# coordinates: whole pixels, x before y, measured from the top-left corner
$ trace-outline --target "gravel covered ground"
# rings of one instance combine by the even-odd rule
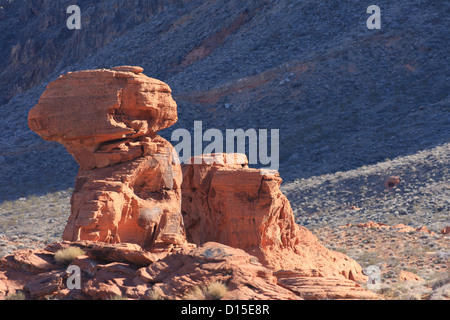
[[[303,225],[316,234],[323,244],[333,250],[342,252],[354,259],[364,268],[373,265],[380,267],[382,278],[382,293],[389,299],[450,299],[450,273],[449,269],[450,247],[450,236],[441,234],[441,230],[450,224],[450,143],[409,156],[401,157],[370,166],[364,166],[354,170],[298,180],[283,185],[282,190],[288,196],[299,224]],[[424,280],[417,282],[399,282],[397,278],[401,270],[412,272]],[[400,184],[394,188],[386,188],[385,183],[389,176],[399,176]],[[380,228],[362,228],[357,225],[371,221],[388,225]],[[401,223],[411,229],[404,233],[393,227]],[[425,231],[414,230],[423,226],[427,227]]]
[[[450,249],[449,245],[450,236],[424,231],[401,231],[396,228],[385,226],[378,228],[362,227],[354,225],[339,228],[325,227],[310,230],[317,235],[322,244],[333,250],[341,252],[354,259],[365,269],[372,265],[380,268],[381,283],[379,292],[383,294],[387,299],[418,300],[424,299],[443,300],[450,300],[450,279],[449,268]],[[398,277],[402,271],[411,272],[420,277],[422,281],[399,281]]]
[[[374,165],[361,167],[350,171],[324,175],[299,180],[283,185],[282,189],[290,201],[299,224],[312,228],[328,226],[335,226],[371,221],[386,223],[390,225],[401,223],[415,227],[426,226],[435,233],[450,224],[450,143],[444,145],[409,156],[401,157]],[[394,188],[386,188],[385,181],[389,176],[399,176],[400,184]]]
[[[32,196],[26,197],[13,201],[6,201],[0,204],[0,256],[8,254],[17,249],[32,248],[40,248],[45,244],[60,240],[65,225],[70,214],[70,197],[73,189],[69,189],[64,191],[59,191],[40,196]]]

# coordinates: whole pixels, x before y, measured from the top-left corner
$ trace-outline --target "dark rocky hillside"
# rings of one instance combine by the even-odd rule
[[[228,128],[280,129],[280,173],[285,181],[349,170],[401,156],[406,156],[447,143],[450,139],[449,54],[449,2],[444,0],[380,1],[376,3],[381,9],[382,30],[368,30],[366,24],[368,3],[357,1],[289,1],[212,1],[153,0],[99,1],[1,0],[0,5],[0,104],[1,116],[0,155],[0,201],[66,189],[73,186],[77,165],[61,145],[44,141],[27,127],[27,113],[39,98],[48,82],[69,71],[125,65],[140,65],[148,76],[162,80],[170,85],[179,108],[179,122],[160,134],[169,139],[174,128],[185,128],[192,131],[194,119],[203,121],[203,128],[217,128],[223,131]],[[69,4],[79,4],[82,15],[82,30],[67,30],[65,21],[69,16],[65,11]]]

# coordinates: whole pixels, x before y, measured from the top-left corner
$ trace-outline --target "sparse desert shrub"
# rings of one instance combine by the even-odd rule
[[[221,282],[213,282],[205,288],[204,293],[206,298],[210,300],[219,300],[223,298],[226,294],[228,290],[225,284]]]
[[[450,274],[447,272],[440,272],[436,274],[435,274],[433,278],[435,279],[429,281],[429,285],[431,286],[432,291],[427,299],[432,300],[449,300],[450,298]]]
[[[450,283],[448,283],[446,284],[438,287],[434,289],[431,295],[430,294],[429,300],[449,300],[450,298]]]
[[[5,297],[5,300],[25,300],[25,296],[22,292],[18,291],[13,294],[11,294]]]
[[[382,288],[381,293],[384,296],[389,299],[402,300],[423,300],[429,293],[431,289],[426,286],[425,282],[407,281],[398,282],[391,286]]]
[[[152,289],[148,291],[147,295],[150,300],[165,300],[164,298],[158,290]]]
[[[438,274],[436,275],[434,280],[430,281],[430,284],[433,290],[435,290],[446,285],[450,283],[450,276],[448,273],[444,272]]]
[[[86,254],[81,248],[77,247],[67,247],[69,248],[59,250],[55,253],[54,258],[57,263],[60,264],[66,265],[70,263],[77,257],[81,255],[85,255]]]
[[[205,296],[201,286],[196,286],[189,291],[183,296],[183,300],[205,300]]]
[[[110,297],[109,300],[128,300],[127,298],[120,295],[114,295]]]
[[[183,296],[183,300],[219,300],[223,298],[226,294],[228,290],[225,284],[216,280],[208,285],[202,286],[197,286],[193,288]]]

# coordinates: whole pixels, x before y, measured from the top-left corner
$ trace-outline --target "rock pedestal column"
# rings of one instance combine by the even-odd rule
[[[62,238],[69,241],[90,240],[111,243],[126,242],[139,244],[143,248],[154,251],[168,250],[172,247],[185,243],[184,227],[181,215],[181,168],[174,149],[170,143],[155,133],[172,125],[177,121],[177,106],[171,95],[171,90],[167,84],[144,75],[140,67],[123,66],[110,69],[91,70],[67,73],[49,84],[38,103],[29,113],[29,127],[44,139],[59,142],[72,154],[80,166],[71,200],[71,213]]]

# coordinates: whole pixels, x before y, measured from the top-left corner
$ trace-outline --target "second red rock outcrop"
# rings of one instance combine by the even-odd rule
[[[182,210],[188,240],[199,245],[209,241],[214,241],[240,248],[257,257],[265,265],[273,270],[295,270],[296,275],[312,277],[339,277],[351,280],[362,280],[366,279],[359,264],[345,255],[328,249],[319,243],[318,239],[304,227],[296,224],[290,204],[279,188],[282,181],[277,172],[271,172],[248,168],[245,155],[236,155],[232,158],[215,154],[215,158],[222,161],[211,161],[212,155],[203,155],[203,161],[192,159],[191,164],[183,165]]]

